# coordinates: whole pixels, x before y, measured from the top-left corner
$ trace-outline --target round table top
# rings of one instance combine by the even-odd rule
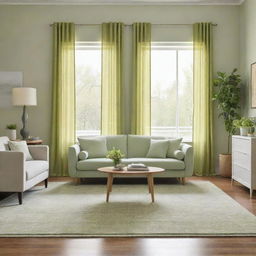
[[[148,169],[150,170],[144,171],[129,171],[128,172],[127,167],[125,167],[121,170],[115,170],[114,167],[103,167],[98,169],[98,171],[104,172],[104,173],[121,174],[127,175],[128,174],[142,174],[153,173],[157,173],[165,171],[165,169],[160,168],[156,167],[152,167],[148,166]]]

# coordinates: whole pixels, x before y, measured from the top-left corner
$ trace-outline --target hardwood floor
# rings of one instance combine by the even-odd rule
[[[192,256],[204,256],[227,255],[231,256],[235,255],[248,256],[256,255],[256,238],[252,237],[235,237],[231,238],[227,237],[221,238],[115,238],[85,239],[53,238],[0,238],[0,256],[43,256],[47,255],[52,256],[81,256],[117,256],[121,255],[126,256],[163,256],[167,255]],[[256,193],[255,191],[252,199],[249,198],[249,190],[237,183],[231,186],[229,179],[218,177],[211,177],[203,178],[193,177],[188,180],[207,180],[213,183],[225,192],[249,211],[256,215]],[[69,178],[53,178],[49,181],[64,181],[69,180]]]

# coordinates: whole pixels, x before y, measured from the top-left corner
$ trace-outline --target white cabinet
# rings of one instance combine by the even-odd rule
[[[236,136],[232,136],[232,183],[234,179],[235,180],[242,184],[250,189],[250,197],[252,197],[253,190],[255,190],[256,188],[256,137]]]

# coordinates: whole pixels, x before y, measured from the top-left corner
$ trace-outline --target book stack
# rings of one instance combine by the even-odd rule
[[[127,170],[130,171],[147,171],[149,170],[147,166],[141,163],[131,163],[133,164],[129,164],[127,167]]]

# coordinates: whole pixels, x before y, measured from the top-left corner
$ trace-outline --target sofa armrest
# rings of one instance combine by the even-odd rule
[[[49,161],[49,147],[46,145],[29,145],[28,147],[33,159],[36,160],[40,160]]]
[[[181,150],[184,152],[185,156],[184,160],[185,164],[185,177],[189,177],[193,175],[193,164],[194,166],[193,159],[193,147],[191,145],[187,144],[183,144],[185,143],[181,144]]]
[[[70,146],[68,150],[68,167],[69,175],[72,177],[76,177],[76,171],[77,171],[76,167],[78,159],[78,155],[80,152],[80,146],[77,144],[73,144],[75,145]]]
[[[5,192],[23,192],[25,189],[26,176],[25,171],[25,159],[24,154],[23,152],[5,151],[1,151],[0,154],[0,191]]]

